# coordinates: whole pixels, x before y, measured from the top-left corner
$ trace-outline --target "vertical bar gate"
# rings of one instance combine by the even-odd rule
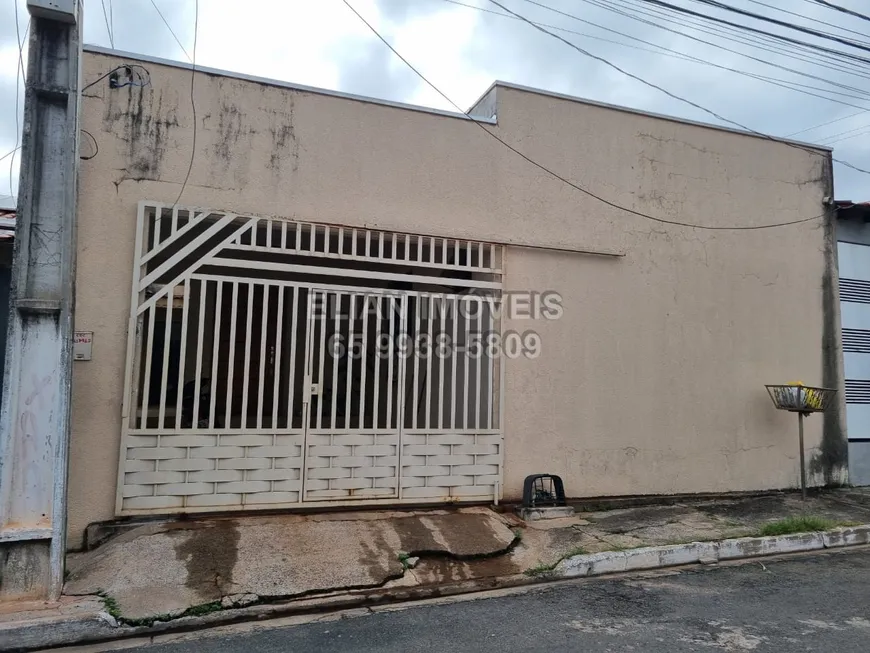
[[[499,332],[501,272],[499,248],[479,243],[291,222],[141,203],[139,215],[117,505],[118,514],[240,510],[309,504],[378,504],[492,500],[501,484],[502,455],[500,362],[487,337]],[[421,285],[445,287],[443,292],[423,292]]]

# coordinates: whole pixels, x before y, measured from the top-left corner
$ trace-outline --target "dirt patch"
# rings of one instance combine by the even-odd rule
[[[609,533],[618,534],[625,533],[651,527],[677,522],[695,512],[694,508],[687,506],[660,506],[656,507],[644,507],[613,511],[609,513],[599,514],[591,513],[583,516],[596,527]]]

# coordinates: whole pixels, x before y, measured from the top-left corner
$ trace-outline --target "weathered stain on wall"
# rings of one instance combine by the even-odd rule
[[[177,115],[178,110],[177,99],[170,101],[166,96],[172,97],[176,95],[148,86],[129,86],[107,91],[103,120],[104,131],[112,133],[126,144],[126,161],[115,181],[116,186],[125,181],[160,180],[162,161],[174,137],[173,130],[179,126]]]
[[[845,414],[845,395],[839,303],[836,225],[836,212],[831,204],[826,208],[823,225],[824,235],[824,253],[826,265],[822,281],[822,314],[823,318],[821,350],[822,356],[822,386],[837,389],[836,410],[829,410],[822,415],[823,431],[819,449],[810,457],[809,468],[811,474],[820,476],[825,485],[832,486],[846,483],[848,475],[848,441],[844,426]],[[832,163],[829,157],[820,175],[826,198],[834,198]]]

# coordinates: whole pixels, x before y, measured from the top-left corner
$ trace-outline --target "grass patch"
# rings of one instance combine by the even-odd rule
[[[589,551],[582,547],[578,546],[568,551],[562,558],[563,559],[568,558],[579,555],[584,555],[589,553]]]
[[[759,533],[762,536],[772,536],[811,532],[824,531],[834,527],[838,524],[830,520],[815,516],[807,515],[802,516],[789,517],[764,524]]]
[[[541,563],[525,571],[524,574],[528,576],[539,576],[544,575],[554,570],[561,561],[574,556],[587,554],[589,552],[582,547],[575,547],[567,552],[554,562],[550,564]]]
[[[553,570],[560,561],[557,561],[551,564],[540,563],[534,567],[530,568],[523,573],[528,576],[539,576],[544,575]]]
[[[222,610],[222,605],[220,601],[203,604],[191,607],[185,612],[183,616],[201,616]]]
[[[399,552],[397,555],[397,559],[401,564],[404,570],[406,571],[410,569],[410,564],[409,566],[408,561],[411,557],[409,553],[403,552]]]
[[[100,597],[103,603],[105,611],[110,615],[117,620],[121,618],[121,614],[119,606],[116,600],[110,596],[103,594],[99,594]]]

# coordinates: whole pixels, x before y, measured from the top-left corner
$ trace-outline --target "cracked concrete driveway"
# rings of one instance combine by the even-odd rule
[[[189,608],[219,602],[229,603],[291,597],[337,590],[377,587],[404,574],[400,553],[446,556],[458,559],[491,556],[508,550],[516,536],[496,514],[484,508],[411,512],[367,512],[193,520],[140,526],[115,538],[92,552],[71,557],[68,566],[70,573],[64,592],[68,595],[103,594],[112,598],[124,619],[141,620],[166,615],[177,616]]]

